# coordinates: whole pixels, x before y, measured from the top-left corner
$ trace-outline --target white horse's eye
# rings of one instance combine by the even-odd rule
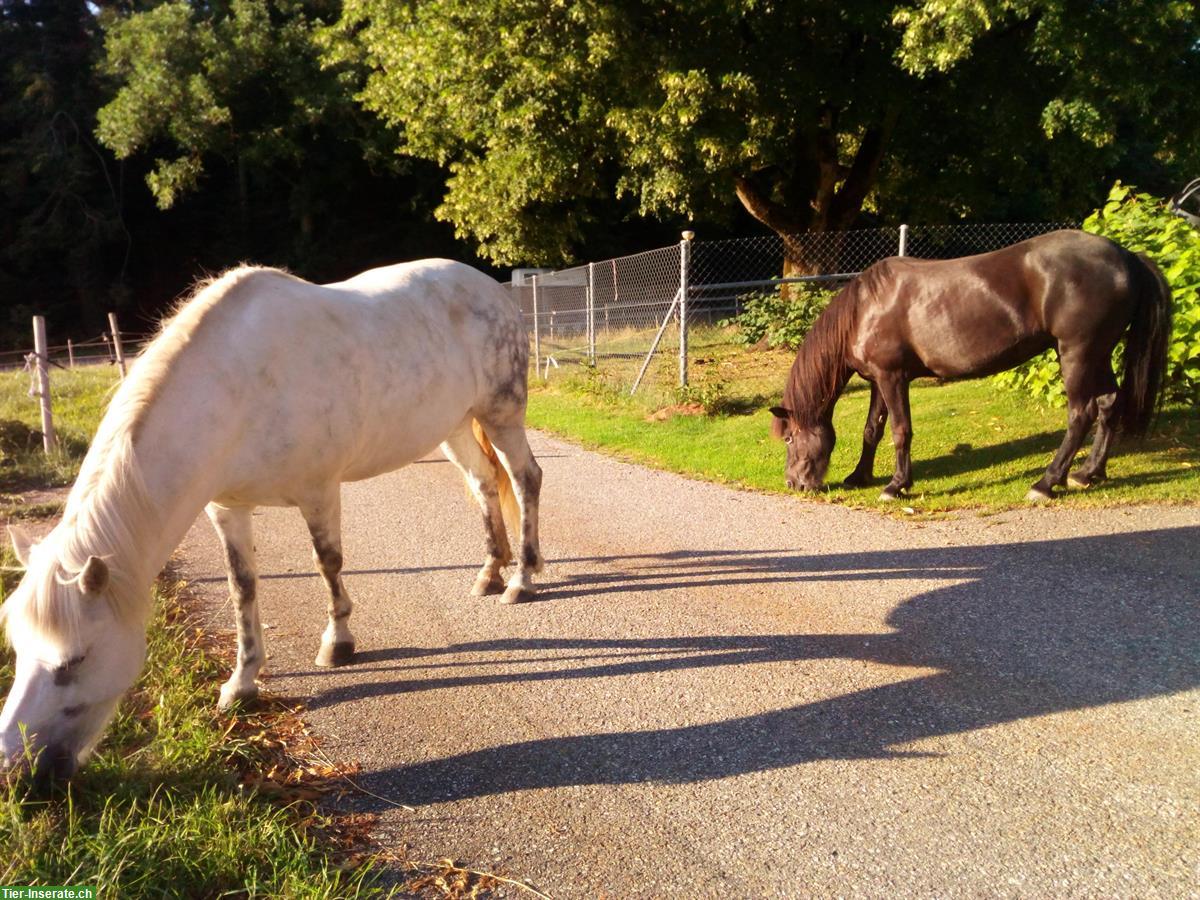
[[[86,653],[69,659],[51,668],[51,673],[53,676],[54,684],[58,686],[64,686],[69,684],[75,679],[75,669],[86,659]]]

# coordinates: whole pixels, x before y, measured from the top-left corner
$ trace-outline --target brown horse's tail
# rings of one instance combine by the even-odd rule
[[[1137,303],[1127,337],[1124,358],[1124,370],[1121,388],[1122,404],[1120,427],[1126,434],[1145,435],[1158,408],[1167,365],[1168,348],[1172,329],[1172,297],[1170,287],[1157,265],[1145,254],[1137,254],[1135,262],[1129,268]]]
[[[472,427],[473,435],[495,470],[499,498],[505,525],[510,535],[519,541],[521,534],[520,508],[507,471],[501,462],[482,425],[478,420],[472,418]]]

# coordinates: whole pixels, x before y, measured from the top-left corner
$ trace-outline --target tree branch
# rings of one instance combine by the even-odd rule
[[[792,210],[774,201],[746,176],[734,176],[736,194],[745,209],[756,219],[777,233],[799,232],[807,229],[808,222],[803,210]]]

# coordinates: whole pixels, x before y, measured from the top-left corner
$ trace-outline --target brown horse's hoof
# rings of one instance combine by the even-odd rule
[[[842,482],[843,486],[851,488],[865,487],[869,485],[872,479],[871,477],[852,473],[845,478]]]
[[[1052,494],[1041,490],[1035,487],[1030,489],[1025,498],[1027,502],[1040,504],[1050,502],[1053,498]]]
[[[354,642],[338,642],[331,645],[322,644],[315,660],[315,665],[322,667],[337,667],[346,665],[353,661],[355,646]]]
[[[905,489],[894,489],[889,486],[880,494],[878,500],[881,502],[893,502],[899,499],[905,491]]]

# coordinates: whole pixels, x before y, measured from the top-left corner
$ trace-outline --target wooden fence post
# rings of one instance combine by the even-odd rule
[[[123,348],[116,313],[111,311],[108,316],[116,360],[120,373],[122,381],[127,373]]]
[[[75,366],[75,358],[73,341],[68,338],[67,345],[69,366],[72,370]]]
[[[37,388],[37,394],[40,404],[44,452],[48,455],[56,452],[58,446],[52,416],[47,343],[44,316],[33,316],[35,355],[34,363]]]

